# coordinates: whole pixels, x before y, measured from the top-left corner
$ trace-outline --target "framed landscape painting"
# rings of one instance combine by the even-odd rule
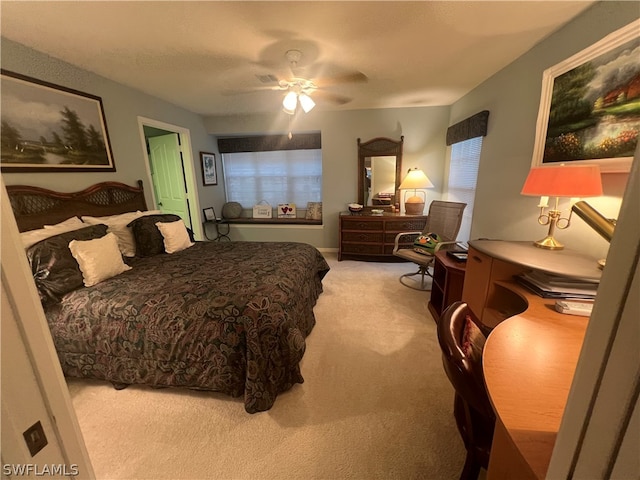
[[[63,87],[5,70],[0,70],[0,99],[1,137],[0,166],[3,172],[58,172],[81,171],[116,171],[109,140],[101,98],[96,96]]]
[[[588,48],[544,72],[541,98],[532,165],[539,166],[561,163],[597,163],[602,172],[628,172],[637,146],[640,127],[640,19],[614,32]]]

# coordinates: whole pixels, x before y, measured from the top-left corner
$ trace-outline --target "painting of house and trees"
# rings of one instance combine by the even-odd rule
[[[640,129],[640,38],[634,38],[571,69],[554,78],[542,163],[562,162],[578,160],[606,159],[633,156],[638,140],[638,133]]]

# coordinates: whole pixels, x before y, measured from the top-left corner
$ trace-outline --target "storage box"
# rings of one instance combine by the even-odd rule
[[[278,204],[278,218],[296,218],[296,207],[295,203],[286,203],[282,204]]]
[[[272,218],[272,208],[270,204],[264,200],[253,206],[253,218]]]

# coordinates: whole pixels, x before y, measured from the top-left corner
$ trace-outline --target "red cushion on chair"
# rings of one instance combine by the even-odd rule
[[[462,345],[463,354],[468,357],[472,364],[482,366],[482,353],[486,339],[486,338],[482,332],[476,325],[468,314],[465,318],[465,327],[463,332]]]

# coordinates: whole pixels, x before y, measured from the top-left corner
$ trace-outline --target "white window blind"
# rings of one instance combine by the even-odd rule
[[[264,200],[274,207],[281,203],[294,203],[300,208],[305,209],[308,202],[322,202],[322,158],[320,149],[304,149],[302,150],[291,150],[227,153],[222,154],[223,168],[227,202],[233,201],[238,202],[246,209]]]
[[[474,138],[452,144],[449,172],[447,200],[467,203],[464,213],[458,239],[458,240],[467,242],[469,239],[475,196],[476,186],[482,142],[483,136]]]

